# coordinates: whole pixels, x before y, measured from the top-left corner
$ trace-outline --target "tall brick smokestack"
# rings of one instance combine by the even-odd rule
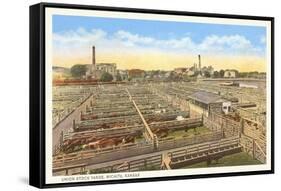
[[[95,46],[93,46],[92,49],[92,63],[94,67],[96,65],[95,54]]]
[[[201,74],[201,57],[199,53],[198,57],[199,61],[199,71]]]

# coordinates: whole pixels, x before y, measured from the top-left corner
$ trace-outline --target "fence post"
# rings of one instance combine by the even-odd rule
[[[63,145],[64,134],[62,130],[60,136],[59,150],[60,151],[62,151]]]
[[[153,134],[153,138],[154,150],[158,150],[159,145],[158,138],[156,134]]]
[[[144,167],[146,170],[147,166],[147,161],[148,160],[144,159]]]
[[[240,122],[239,135],[240,139],[241,137],[241,135],[244,134],[244,120],[245,119],[241,118]]]
[[[81,174],[85,171],[85,167],[84,166],[80,168],[80,172]]]
[[[208,167],[211,163],[211,159],[209,155],[210,149],[210,144],[208,144],[208,148],[207,157],[207,165]]]
[[[128,170],[130,173],[130,162],[128,162]]]
[[[75,119],[73,119],[72,124],[72,128],[74,133],[76,129],[76,124]]]
[[[83,112],[81,110],[80,113],[80,121],[82,121]]]
[[[255,139],[253,139],[252,144],[252,148],[253,150],[252,151],[253,159],[255,159],[255,147],[256,147],[255,143]]]
[[[222,120],[221,127],[221,135],[223,139],[225,137],[224,134],[223,122]]]

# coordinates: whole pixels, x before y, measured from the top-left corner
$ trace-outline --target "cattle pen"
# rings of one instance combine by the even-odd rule
[[[197,82],[126,83],[114,84],[81,84],[53,86],[53,136],[52,140],[53,162],[53,175],[72,175],[117,172],[130,172],[150,170],[168,170],[184,168],[204,162],[208,168],[213,162],[221,161],[224,157],[242,153],[246,154],[253,160],[253,164],[265,164],[267,160],[265,109],[265,91],[263,85],[257,89],[239,87],[221,86],[217,82],[209,81],[201,81]]]

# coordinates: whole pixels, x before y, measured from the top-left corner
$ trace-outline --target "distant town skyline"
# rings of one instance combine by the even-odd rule
[[[266,27],[212,24],[164,21],[160,21],[106,18],[73,16],[65,16],[55,15],[53,18],[53,66],[70,67],[75,64],[91,64],[91,48],[94,44],[96,48],[96,59],[97,63],[105,62],[112,63],[116,63],[118,69],[131,69],[136,68],[146,70],[172,70],[179,67],[191,67],[198,62],[197,55],[202,54],[202,66],[207,66],[212,65],[215,70],[224,69],[236,69],[242,72],[251,71],[266,72],[266,66],[265,52],[266,46]]]

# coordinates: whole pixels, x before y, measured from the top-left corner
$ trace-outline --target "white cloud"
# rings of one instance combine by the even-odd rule
[[[144,37],[137,34],[132,34],[129,32],[121,30],[120,30],[115,33],[116,38],[122,41],[122,40],[130,42],[136,44],[134,43],[147,44],[151,44],[156,40],[150,37]]]
[[[60,44],[73,44],[71,43],[80,44],[84,44],[90,42],[94,42],[105,37],[108,34],[102,30],[98,29],[94,29],[89,32],[82,28],[80,28],[75,31],[70,31],[62,33],[54,33],[53,38],[54,42],[56,42]]]
[[[256,47],[245,37],[238,34],[221,36],[215,35],[210,35],[206,37],[200,42],[196,43],[187,35],[180,38],[157,39],[153,37],[136,34],[122,30],[117,31],[113,34],[109,34],[100,29],[93,29],[88,31],[80,27],[79,29],[60,33],[54,33],[53,38],[55,53],[72,55],[77,53],[83,54],[88,53],[90,47],[93,45],[104,51],[121,51],[150,51],[153,49],[159,51],[190,54],[200,53],[203,54],[217,54],[240,55],[261,55],[263,52],[262,48]]]
[[[129,32],[121,30],[115,33],[116,38],[122,41],[129,42],[130,44],[134,44],[136,46],[141,46],[143,45],[150,46],[158,48],[169,48],[174,49],[185,48],[189,49],[194,48],[194,44],[190,38],[189,37],[185,37],[180,39],[170,39],[166,40],[156,39],[151,37],[141,36],[137,34],[133,34]]]
[[[265,44],[266,44],[266,37],[265,36],[261,36],[260,41],[260,43]]]
[[[239,35],[227,35],[223,36],[211,35],[205,38],[199,45],[199,50],[205,52],[215,53],[215,52],[219,53],[232,54],[260,54],[262,50],[258,47],[254,47],[250,41],[243,36]]]

